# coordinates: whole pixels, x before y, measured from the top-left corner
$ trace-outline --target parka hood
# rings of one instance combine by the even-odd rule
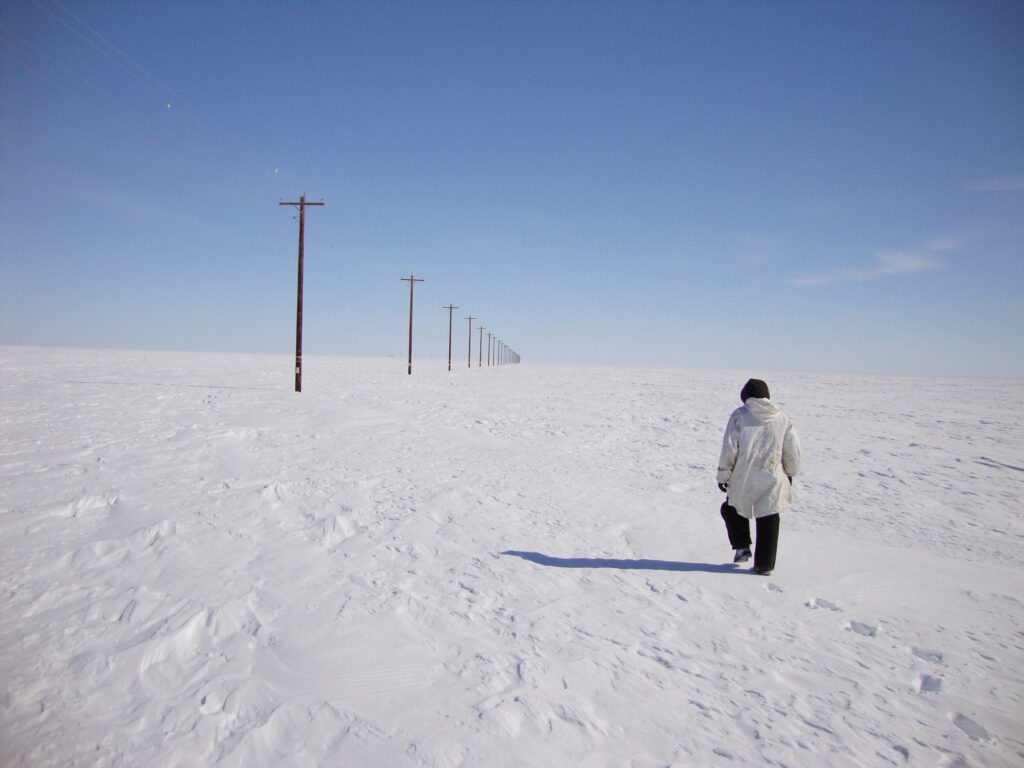
[[[775,403],[766,398],[761,398],[749,397],[746,401],[743,407],[747,409],[751,414],[761,419],[768,419],[779,413],[780,409]]]

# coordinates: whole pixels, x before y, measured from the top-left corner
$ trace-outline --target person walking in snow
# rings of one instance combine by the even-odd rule
[[[793,477],[801,471],[801,454],[798,438],[787,415],[771,401],[768,385],[760,379],[749,379],[740,394],[743,404],[731,414],[726,429],[717,472],[718,488],[728,494],[721,508],[736,563],[746,562],[751,556],[750,518],[756,520],[756,547],[752,572],[761,575],[769,575],[775,567],[780,518],[779,514],[791,505]]]

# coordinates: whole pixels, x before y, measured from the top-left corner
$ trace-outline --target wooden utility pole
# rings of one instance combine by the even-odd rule
[[[452,354],[452,313],[454,309],[458,309],[459,307],[453,305],[449,305],[443,308],[449,310],[449,332],[448,355],[448,371],[450,372],[452,367],[451,362]]]
[[[480,325],[479,330],[479,340],[478,363],[478,367],[482,367],[482,342],[483,332],[486,328]]]
[[[465,318],[469,322],[468,341],[468,353],[467,357],[468,367],[472,368],[471,367],[471,353],[472,331],[472,321],[477,318],[473,316],[469,316]]]
[[[493,333],[488,332],[488,367],[492,366],[491,365],[491,360],[492,338]]]
[[[304,247],[304,222],[305,206],[323,206],[325,202],[306,202],[304,193],[298,202],[279,202],[279,205],[286,205],[297,206],[300,212],[299,219],[298,264],[297,299],[296,342],[295,377],[295,392],[301,392],[302,337],[303,295]]]
[[[408,374],[411,375],[412,371],[413,330],[413,300],[414,286],[416,282],[422,282],[425,280],[417,278],[411,273],[409,278],[401,278],[401,280],[410,282],[410,298],[409,321],[409,337],[408,360]]]

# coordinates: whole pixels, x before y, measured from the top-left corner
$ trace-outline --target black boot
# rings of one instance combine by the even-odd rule
[[[721,506],[721,514],[725,522],[731,547],[735,550],[750,549],[751,542],[749,520],[741,516],[734,507],[730,506],[727,499]]]

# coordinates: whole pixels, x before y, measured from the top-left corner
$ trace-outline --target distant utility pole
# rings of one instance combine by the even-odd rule
[[[486,328],[481,326],[479,328],[479,340],[478,363],[478,367],[482,367],[482,342],[483,332]]]
[[[453,305],[449,305],[442,308],[449,310],[449,333],[448,356],[448,371],[451,372],[452,344],[452,313],[454,309],[458,309],[459,307]]]
[[[411,375],[412,371],[413,330],[413,300],[414,286],[416,282],[422,282],[425,280],[416,278],[411,272],[410,278],[401,278],[401,280],[410,282],[410,299],[409,322],[409,340],[408,363],[408,374]]]
[[[493,334],[489,332],[488,334],[488,367],[492,366],[491,365],[491,359],[492,337]]]
[[[464,319],[467,319],[469,323],[468,342],[468,358],[467,356],[468,367],[471,368],[471,352],[472,330],[472,321],[477,318],[473,316],[469,316]]]
[[[304,245],[304,224],[305,206],[323,206],[325,202],[307,202],[304,193],[298,202],[279,202],[279,205],[286,205],[297,206],[300,212],[299,219],[298,264],[297,301],[296,342],[295,377],[295,392],[301,392],[302,337],[303,295]]]

